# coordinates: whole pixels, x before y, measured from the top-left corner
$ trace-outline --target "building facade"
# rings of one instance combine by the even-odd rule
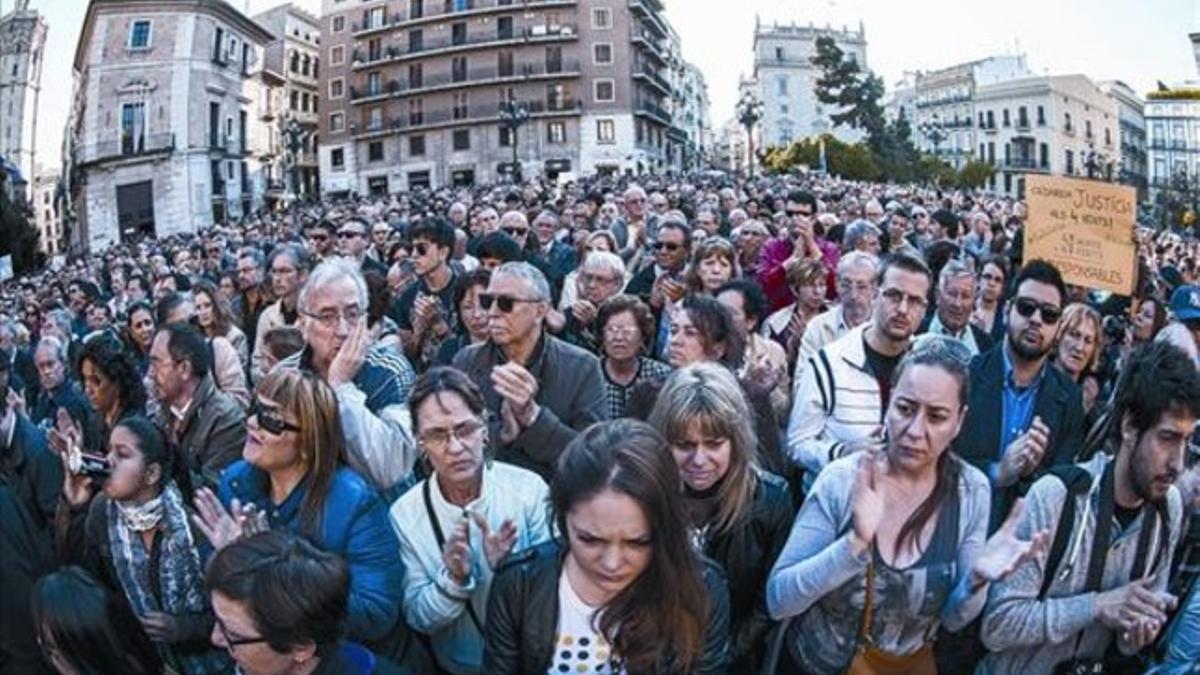
[[[1122,162],[1117,103],[1084,75],[1061,75],[1006,80],[977,88],[972,99],[975,113],[976,155],[997,168],[988,188],[1011,196],[1024,197],[1025,174],[1038,173],[1115,180]]]
[[[28,0],[18,0],[13,10],[0,16],[0,184],[10,196],[31,199],[30,184],[34,179],[37,162],[45,159],[36,157],[37,122],[43,55],[48,25],[38,12],[28,8]]]
[[[1152,198],[1169,191],[1200,193],[1200,83],[1191,82],[1148,93],[1144,109],[1148,143],[1147,157],[1148,179]]]
[[[254,21],[275,35],[277,40],[266,47],[265,56],[267,72],[282,74],[284,83],[277,93],[278,98],[268,110],[269,119],[264,120],[273,127],[284,151],[279,154],[279,161],[273,165],[266,195],[272,200],[295,190],[301,199],[316,199],[319,195],[319,184],[317,150],[319,139],[318,124],[319,120],[320,20],[291,2],[254,16]],[[299,150],[294,155],[288,147],[285,132],[291,120],[295,120],[300,127]],[[290,174],[295,161],[297,187],[293,188]]]
[[[674,83],[673,127],[678,130],[678,147],[680,155],[672,164],[685,171],[700,170],[711,164],[713,135],[710,119],[710,104],[706,79],[698,67],[682,59],[676,71],[678,77]]]
[[[671,150],[680,140],[673,111],[672,54],[678,54],[678,38],[665,19],[660,0],[527,0],[518,4],[507,0],[376,0],[323,0],[320,147],[321,191],[326,195],[394,193],[418,188],[493,182],[511,177],[514,160],[524,176],[656,171],[675,169],[684,153]],[[527,114],[515,128],[501,119],[501,108],[513,102]]]
[[[917,72],[914,77],[912,97],[912,114],[909,118],[914,143],[923,153],[936,156],[955,169],[960,169],[974,157],[979,138],[976,132],[976,108],[974,100],[976,92],[979,88],[1006,81],[1030,77],[1034,74],[1027,68],[1025,55],[989,57],[933,71]]]
[[[96,250],[131,237],[189,232],[242,217],[264,206],[267,171],[280,149],[262,110],[272,101],[271,87],[280,77],[264,71],[264,50],[275,36],[222,0],[93,0],[89,3],[74,59],[75,86],[65,161],[70,208],[72,250]]]
[[[1100,83],[1101,88],[1118,106],[1119,136],[1121,155],[1121,162],[1118,168],[1118,181],[1137,188],[1139,202],[1147,197],[1147,141],[1144,100],[1130,86],[1120,81],[1108,81]]]
[[[816,54],[816,40],[821,37],[831,37],[847,59],[854,60],[863,69],[867,69],[865,28],[860,24],[858,31],[807,26],[774,24],[770,25],[756,24],[753,46],[754,52],[753,80],[757,82],[757,97],[763,104],[763,117],[758,126],[756,147],[785,146],[804,138],[829,133],[846,142],[856,142],[864,137],[863,132],[844,126],[834,127],[830,117],[837,109],[820,103],[816,97],[816,83],[821,73],[811,60]]]
[[[63,244],[65,235],[57,197],[58,193],[60,175],[58,171],[43,171],[36,172],[31,187],[30,208],[34,217],[34,223],[39,235],[38,250],[49,256],[57,255],[65,249]]]

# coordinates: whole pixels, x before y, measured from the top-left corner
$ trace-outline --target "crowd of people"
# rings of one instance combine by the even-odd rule
[[[794,175],[746,179],[711,175],[595,177],[565,182],[446,189],[318,204],[185,235],[126,242],[8,281],[0,295],[0,675],[419,674],[955,674],[1200,672],[1200,447],[1200,245],[1188,235],[1135,227],[1139,269],[1131,297],[1066,284],[1055,265],[1023,257],[1024,202],[992,195]]]

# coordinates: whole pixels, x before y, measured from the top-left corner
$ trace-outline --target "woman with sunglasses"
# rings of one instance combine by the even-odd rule
[[[949,450],[967,414],[970,353],[954,339],[931,335],[919,341],[897,367],[885,420],[885,450],[854,453],[828,465],[818,476],[793,525],[786,544],[768,578],[766,593],[768,610],[775,620],[791,619],[774,673],[817,675],[874,671],[873,664],[888,663],[887,671],[927,675],[936,674],[932,641],[940,626],[955,632],[970,623],[983,609],[989,584],[1005,577],[1025,559],[1040,554],[1049,536],[1043,532],[1024,542],[1014,535],[1023,509],[1016,507],[991,540],[987,538],[991,489],[987,477]]]
[[[64,482],[56,523],[57,553],[62,564],[79,564],[123,597],[167,665],[187,675],[230,672],[228,656],[212,648],[207,639],[214,619],[203,584],[203,559],[207,549],[200,548],[201,539],[192,532],[186,502],[191,493],[186,469],[160,430],[145,417],[135,416],[121,419],[112,430],[104,464],[83,470],[78,447],[63,452]]]
[[[488,609],[482,671],[491,675],[569,672],[704,675],[726,672],[728,657],[729,599],[724,580],[711,562],[703,561],[688,543],[679,473],[661,437],[646,423],[626,419],[597,423],[576,437],[562,452],[550,487],[550,504],[560,538],[514,556],[496,576]]]
[[[481,672],[484,619],[495,571],[505,557],[548,541],[551,535],[546,509],[547,485],[536,473],[490,458],[486,405],[480,390],[463,372],[447,367],[436,367],[418,377],[409,398],[415,434],[433,473],[394,503],[389,514],[400,541],[400,556],[405,566],[404,607],[409,626],[429,636],[439,668],[456,675]]]
[[[697,363],[675,372],[667,381],[650,416],[650,423],[666,440],[683,482],[685,512],[694,547],[723,568],[730,587],[730,637],[733,662],[729,672],[756,673],[758,658],[771,622],[766,613],[765,592],[767,577],[788,536],[794,513],[787,483],[758,469],[757,444],[750,409],[735,377],[729,370],[710,363]]]
[[[399,615],[402,587],[402,567],[395,553],[399,545],[387,519],[386,508],[368,481],[345,465],[345,441],[334,391],[314,375],[297,369],[275,369],[257,385],[252,413],[247,419],[248,432],[242,459],[230,465],[222,475],[218,496],[202,489],[196,494],[197,524],[217,549],[261,525],[304,535],[323,550],[343,556],[351,569],[349,604],[349,635],[388,656],[404,655],[408,636]]]
[[[249,355],[246,335],[236,324],[230,307],[214,284],[203,279],[192,286],[192,295],[196,325],[209,340],[219,337],[225,338],[234,348],[244,369],[248,363]]]

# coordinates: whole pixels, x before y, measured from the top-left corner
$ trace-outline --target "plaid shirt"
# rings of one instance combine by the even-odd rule
[[[664,378],[672,372],[672,368],[664,363],[644,357],[639,357],[638,366],[638,371],[633,381],[626,385],[622,385],[613,381],[609,376],[607,369],[603,365],[603,359],[601,369],[604,376],[606,403],[609,414],[609,419],[618,419],[626,416],[626,407],[629,393],[638,383]]]

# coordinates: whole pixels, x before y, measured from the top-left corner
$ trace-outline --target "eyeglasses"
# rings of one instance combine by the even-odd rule
[[[620,279],[616,276],[609,276],[593,274],[580,274],[580,280],[583,285],[591,285],[614,284]]]
[[[480,305],[484,311],[490,311],[494,302],[502,313],[512,313],[515,303],[539,303],[543,301],[539,299],[518,298],[502,295],[496,295],[488,293],[480,293],[478,297]]]
[[[506,228],[501,228],[504,232],[515,238],[515,237],[519,237],[526,236],[528,232],[528,228],[504,227]]]
[[[217,617],[215,622],[225,642],[231,649],[235,647],[269,642],[265,637],[233,637],[221,619]]]
[[[337,232],[338,239],[346,239],[365,236],[364,232],[344,230]]]
[[[670,251],[675,251],[682,248],[682,244],[671,242],[664,242],[660,241],[653,244],[653,248],[657,251],[665,250]]]
[[[890,288],[883,291],[881,294],[886,300],[895,305],[900,305],[907,301],[910,306],[918,309],[922,309],[927,306],[927,298],[917,295],[910,295],[897,288]]]
[[[336,328],[340,319],[344,319],[348,325],[354,326],[363,316],[363,311],[357,307],[349,307],[341,312],[334,310],[326,310],[318,313],[314,313],[303,311],[301,313],[315,320],[326,328]]]
[[[609,325],[604,328],[604,332],[605,336],[615,338],[631,337],[637,334],[639,330],[639,328],[632,326],[623,326]]]
[[[451,438],[455,438],[464,446],[468,445],[481,430],[485,428],[484,424],[477,420],[469,420],[456,425],[451,429],[432,429],[421,431],[418,437],[422,445],[427,449],[437,451],[443,450],[449,446]]]
[[[273,435],[280,435],[288,431],[300,432],[300,427],[287,422],[275,414],[272,409],[265,406],[260,399],[254,398],[248,411],[248,416],[255,416],[260,426]]]
[[[1056,325],[1062,314],[1062,309],[1053,305],[1041,303],[1030,298],[1022,297],[1017,297],[1014,303],[1015,308],[1018,314],[1024,318],[1031,318],[1035,312],[1040,312],[1042,321],[1049,325]]]

